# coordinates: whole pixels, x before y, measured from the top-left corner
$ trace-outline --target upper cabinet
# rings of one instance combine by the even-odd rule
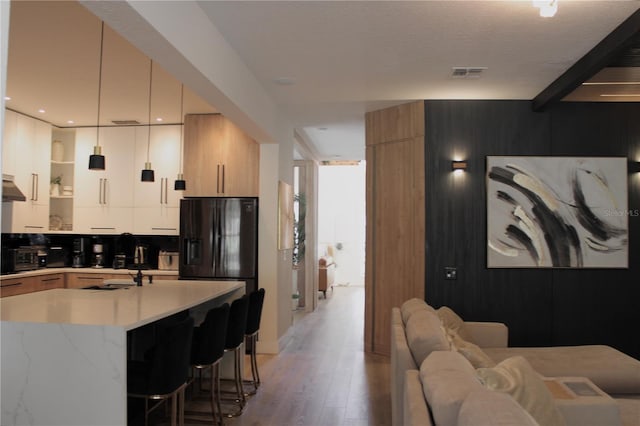
[[[133,217],[135,233],[154,235],[179,235],[179,201],[183,195],[182,191],[174,191],[174,182],[179,171],[181,125],[166,125],[164,126],[138,127],[136,131],[135,158],[135,173],[133,186],[134,192],[134,202]],[[155,182],[142,182],[139,177],[147,159],[147,153],[155,175]]]
[[[25,202],[16,201],[11,203],[4,203],[2,218],[2,232],[25,233],[39,233],[48,231],[49,212],[50,165],[51,147],[51,126],[41,121],[11,111],[5,110],[5,124],[2,147],[3,159],[3,173],[14,175],[16,185],[24,194],[26,198]]]
[[[188,186],[184,196],[259,196],[259,145],[230,121],[220,114],[195,114],[185,116],[184,176]]]
[[[82,128],[76,130],[74,211],[74,233],[120,233],[133,231],[133,219],[132,210],[133,206],[134,158],[133,154],[136,140],[136,127],[102,127],[100,131],[100,143],[105,159],[106,167],[104,171],[88,170],[88,160],[96,143],[96,128]]]

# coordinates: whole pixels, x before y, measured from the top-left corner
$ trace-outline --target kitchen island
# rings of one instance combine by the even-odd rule
[[[245,293],[245,283],[236,281],[213,281],[165,280],[149,285],[128,287],[111,290],[55,289],[4,298],[0,301],[1,333],[1,356],[0,360],[2,425],[127,425],[126,375],[127,355],[127,332],[185,310],[190,310],[197,316],[210,307],[231,301]]]

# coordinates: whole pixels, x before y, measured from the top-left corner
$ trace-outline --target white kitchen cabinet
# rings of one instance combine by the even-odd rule
[[[180,125],[169,125],[165,126],[152,126],[149,140],[149,127],[138,127],[136,131],[134,193],[134,207],[133,211],[134,233],[156,235],[179,235],[179,202],[182,197],[182,191],[174,191],[174,182],[179,172],[180,146],[180,135],[182,130]],[[141,182],[140,177],[141,171],[144,167],[147,160],[147,148],[149,153],[149,159],[154,170],[155,182]]]
[[[41,121],[6,110],[5,115],[8,126],[5,126],[3,141],[3,156],[8,155],[3,160],[3,173],[14,175],[14,181],[27,198],[25,202],[15,201],[11,203],[3,203],[3,209],[2,232],[8,232],[19,233],[23,232],[32,233],[46,232],[48,228],[49,216],[50,154],[51,126]]]
[[[96,128],[77,129],[75,144],[74,233],[100,233],[107,234],[111,233],[132,232],[133,228],[133,203],[134,157],[132,153],[135,146],[136,127],[109,127],[100,129],[100,143],[105,160],[105,171],[88,170],[88,162],[96,142]]]

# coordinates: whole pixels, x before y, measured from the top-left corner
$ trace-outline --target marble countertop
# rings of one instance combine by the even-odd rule
[[[3,298],[0,301],[0,317],[1,321],[59,324],[114,326],[130,330],[186,309],[191,308],[209,300],[226,295],[245,286],[244,281],[172,280],[162,280],[152,284],[147,284],[140,287],[134,286],[113,290],[56,289]]]
[[[2,275],[0,279],[10,279],[44,275],[61,273],[101,274],[128,275],[137,273],[137,269],[132,269],[96,268],[92,268],[88,267],[84,268],[61,267],[59,268],[43,268],[35,270]],[[146,275],[151,275],[158,276],[162,275],[173,276],[178,276],[178,270],[172,270],[142,269],[142,273]]]

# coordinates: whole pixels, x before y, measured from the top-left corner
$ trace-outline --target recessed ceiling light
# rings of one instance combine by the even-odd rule
[[[7,101],[11,100],[11,97],[7,96],[4,97],[5,101]]]
[[[290,77],[282,77],[274,79],[274,81],[276,84],[285,86],[287,85],[291,85],[295,84],[295,79]]]
[[[157,117],[156,120],[158,122],[160,122],[164,120],[160,117]]]
[[[45,113],[46,111],[45,109],[41,108],[37,111],[40,113]]]
[[[318,127],[317,130],[322,131],[326,131],[329,129],[326,127]]]
[[[67,120],[67,124],[74,124],[74,120]]]

